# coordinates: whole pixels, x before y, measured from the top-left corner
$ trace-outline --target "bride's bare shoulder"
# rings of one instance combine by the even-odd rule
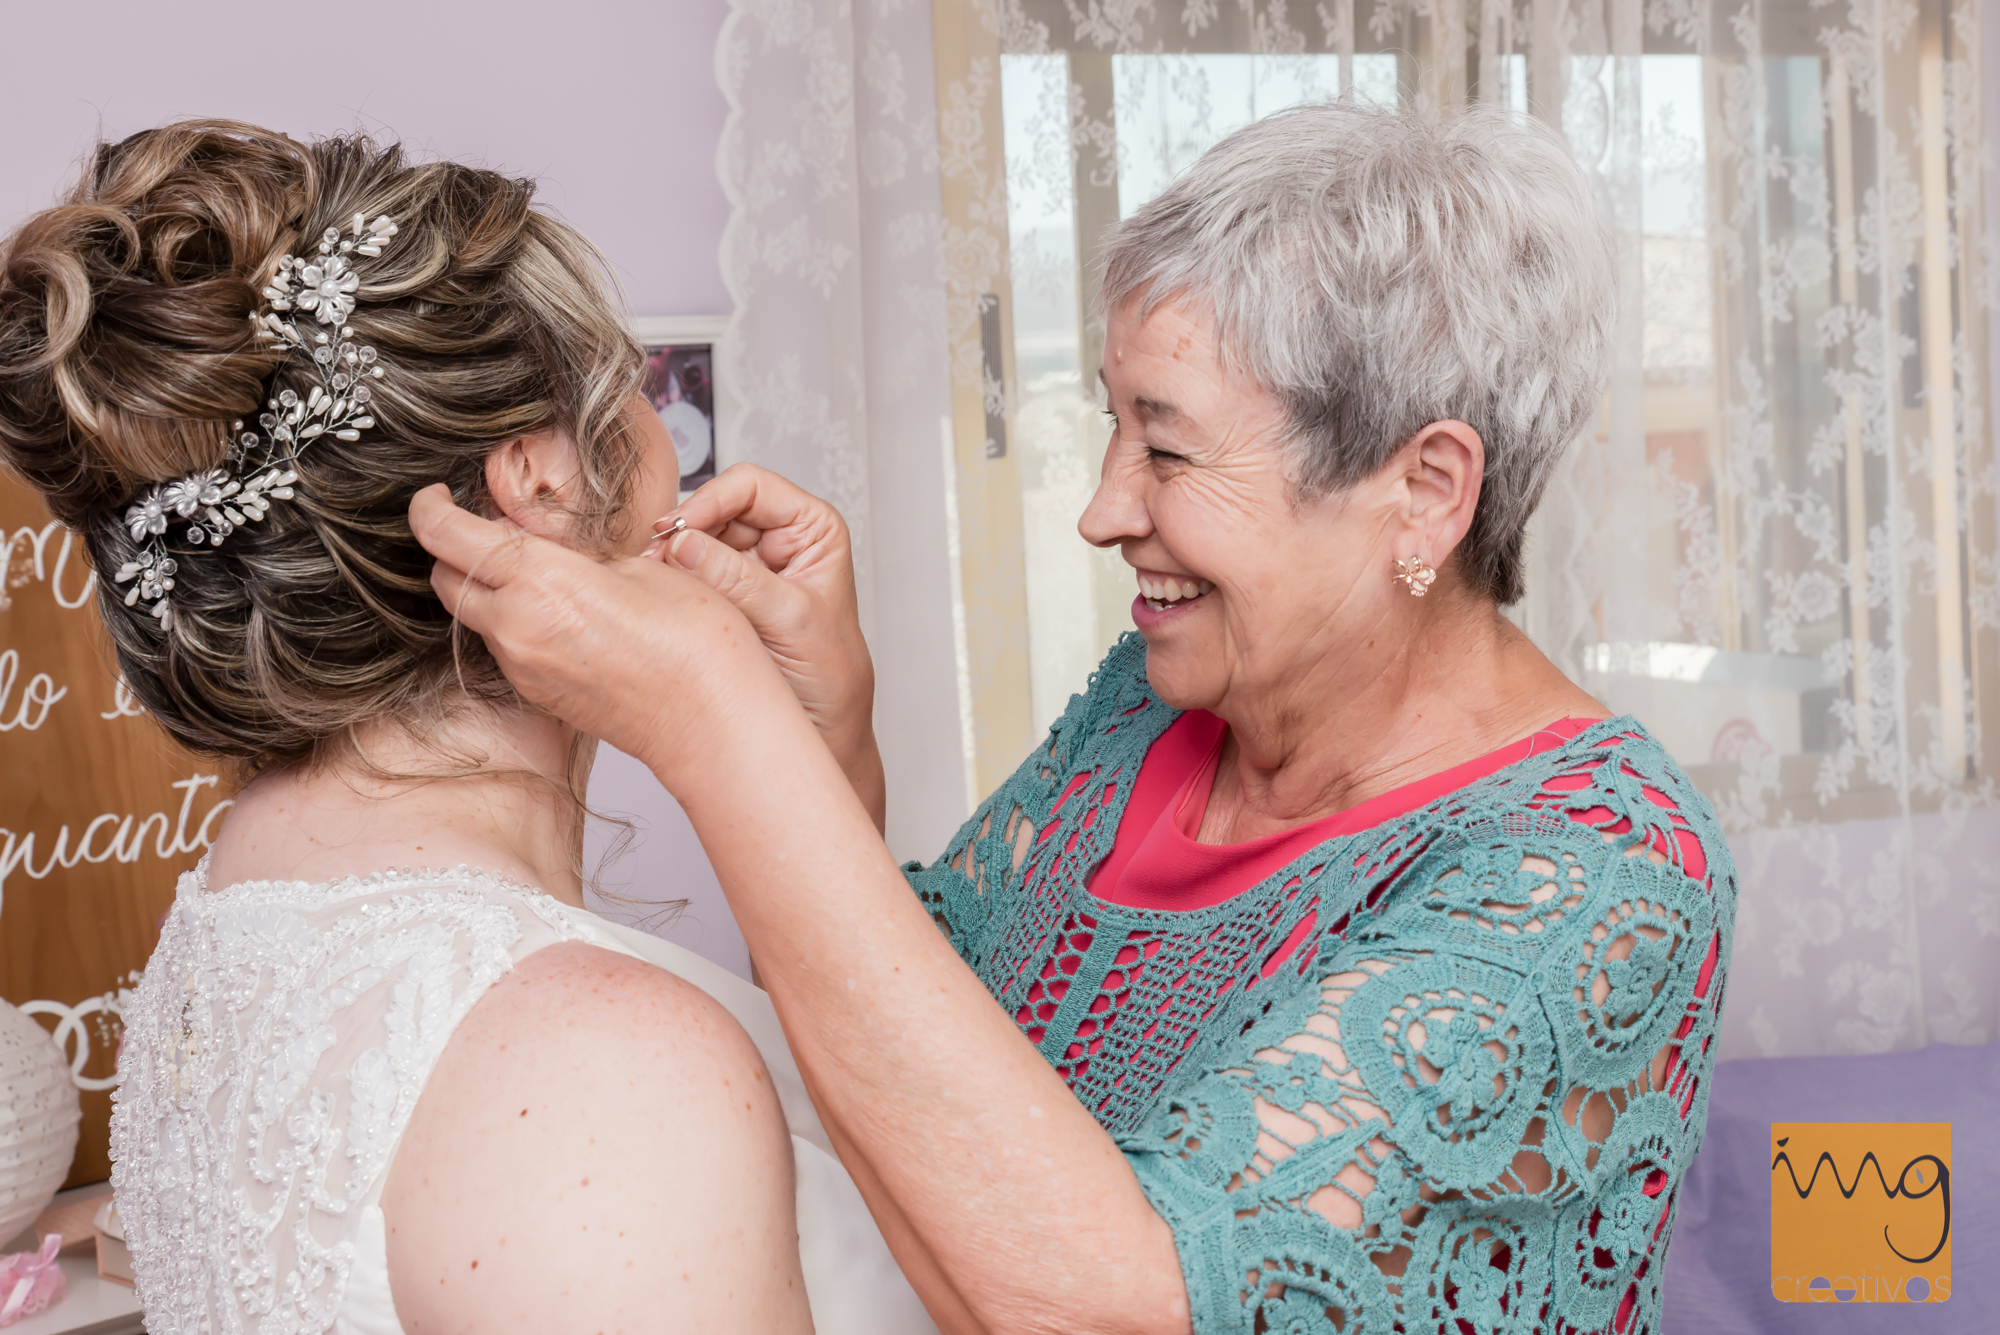
[[[459,1024],[427,1083],[394,1161],[383,1195],[392,1291],[399,1320],[411,1335],[430,1330],[615,1329],[638,1331],[719,1328],[807,1331],[810,1327],[797,1253],[790,1143],[776,1095],[756,1049],[732,1015],[700,989],[649,964],[599,947],[570,943],[535,951],[490,989]]]

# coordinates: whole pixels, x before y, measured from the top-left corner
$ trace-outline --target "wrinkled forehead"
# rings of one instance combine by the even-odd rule
[[[1178,298],[1145,307],[1136,299],[1123,303],[1109,318],[1097,380],[1108,409],[1141,414],[1156,424],[1190,426],[1205,422],[1217,426],[1221,418],[1280,410],[1278,398],[1225,354],[1210,308],[1200,301]]]

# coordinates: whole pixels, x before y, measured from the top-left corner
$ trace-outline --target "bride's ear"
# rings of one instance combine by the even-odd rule
[[[485,468],[488,491],[502,516],[537,536],[559,540],[569,536],[568,496],[579,470],[575,447],[565,433],[553,429],[513,438],[499,446],[487,458]]]

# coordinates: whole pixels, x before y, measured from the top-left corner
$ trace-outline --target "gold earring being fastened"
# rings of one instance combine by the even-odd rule
[[[1423,598],[1438,575],[1436,570],[1427,564],[1420,555],[1412,554],[1396,561],[1397,572],[1394,578],[1404,584],[1413,597]]]

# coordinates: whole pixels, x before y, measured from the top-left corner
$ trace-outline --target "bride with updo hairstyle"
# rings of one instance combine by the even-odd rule
[[[209,855],[183,879],[126,1021],[112,1129],[114,1191],[152,1333],[714,1330],[900,1332],[932,1329],[835,1157],[762,992],[689,953],[583,909],[582,796],[596,742],[517,698],[477,637],[457,635],[405,515],[416,491],[442,481],[459,503],[607,560],[641,553],[678,495],[673,444],[638,389],[642,364],[591,244],[534,204],[534,183],[345,136],[304,143],[250,125],[214,120],[177,123],[99,147],[70,195],[0,242],[0,456],[87,545],[119,669],[149,716],[187,748],[239,762],[246,783]]]
[[[153,718],[190,749],[264,765],[323,758],[361,722],[386,716],[429,727],[466,700],[507,694],[477,642],[453,642],[450,617],[428,585],[430,559],[411,541],[404,512],[414,491],[441,480],[469,504],[488,504],[487,463],[497,441],[557,429],[576,445],[559,505],[576,543],[614,547],[630,536],[624,514],[643,446],[626,414],[644,362],[600,286],[600,260],[577,232],[531,207],[534,183],[444,162],[413,165],[361,138],[325,140],[309,148],[250,126],[190,121],[99,148],[87,179],[64,204],[30,219],[10,240],[0,304],[0,425],[7,461],[43,495],[55,517],[84,537],[96,568],[108,575],[137,553],[124,511],[143,486],[224,466],[232,420],[251,417],[282,390],[310,391],[312,364],[255,336],[262,290],[281,255],[303,253],[355,211],[398,219],[395,243],[366,264],[367,293],[346,319],[390,373],[369,382],[377,425],[352,442],[309,450],[298,496],[217,548],[192,554],[171,538],[174,623],[166,630],[106,578],[99,601],[130,685]]]

